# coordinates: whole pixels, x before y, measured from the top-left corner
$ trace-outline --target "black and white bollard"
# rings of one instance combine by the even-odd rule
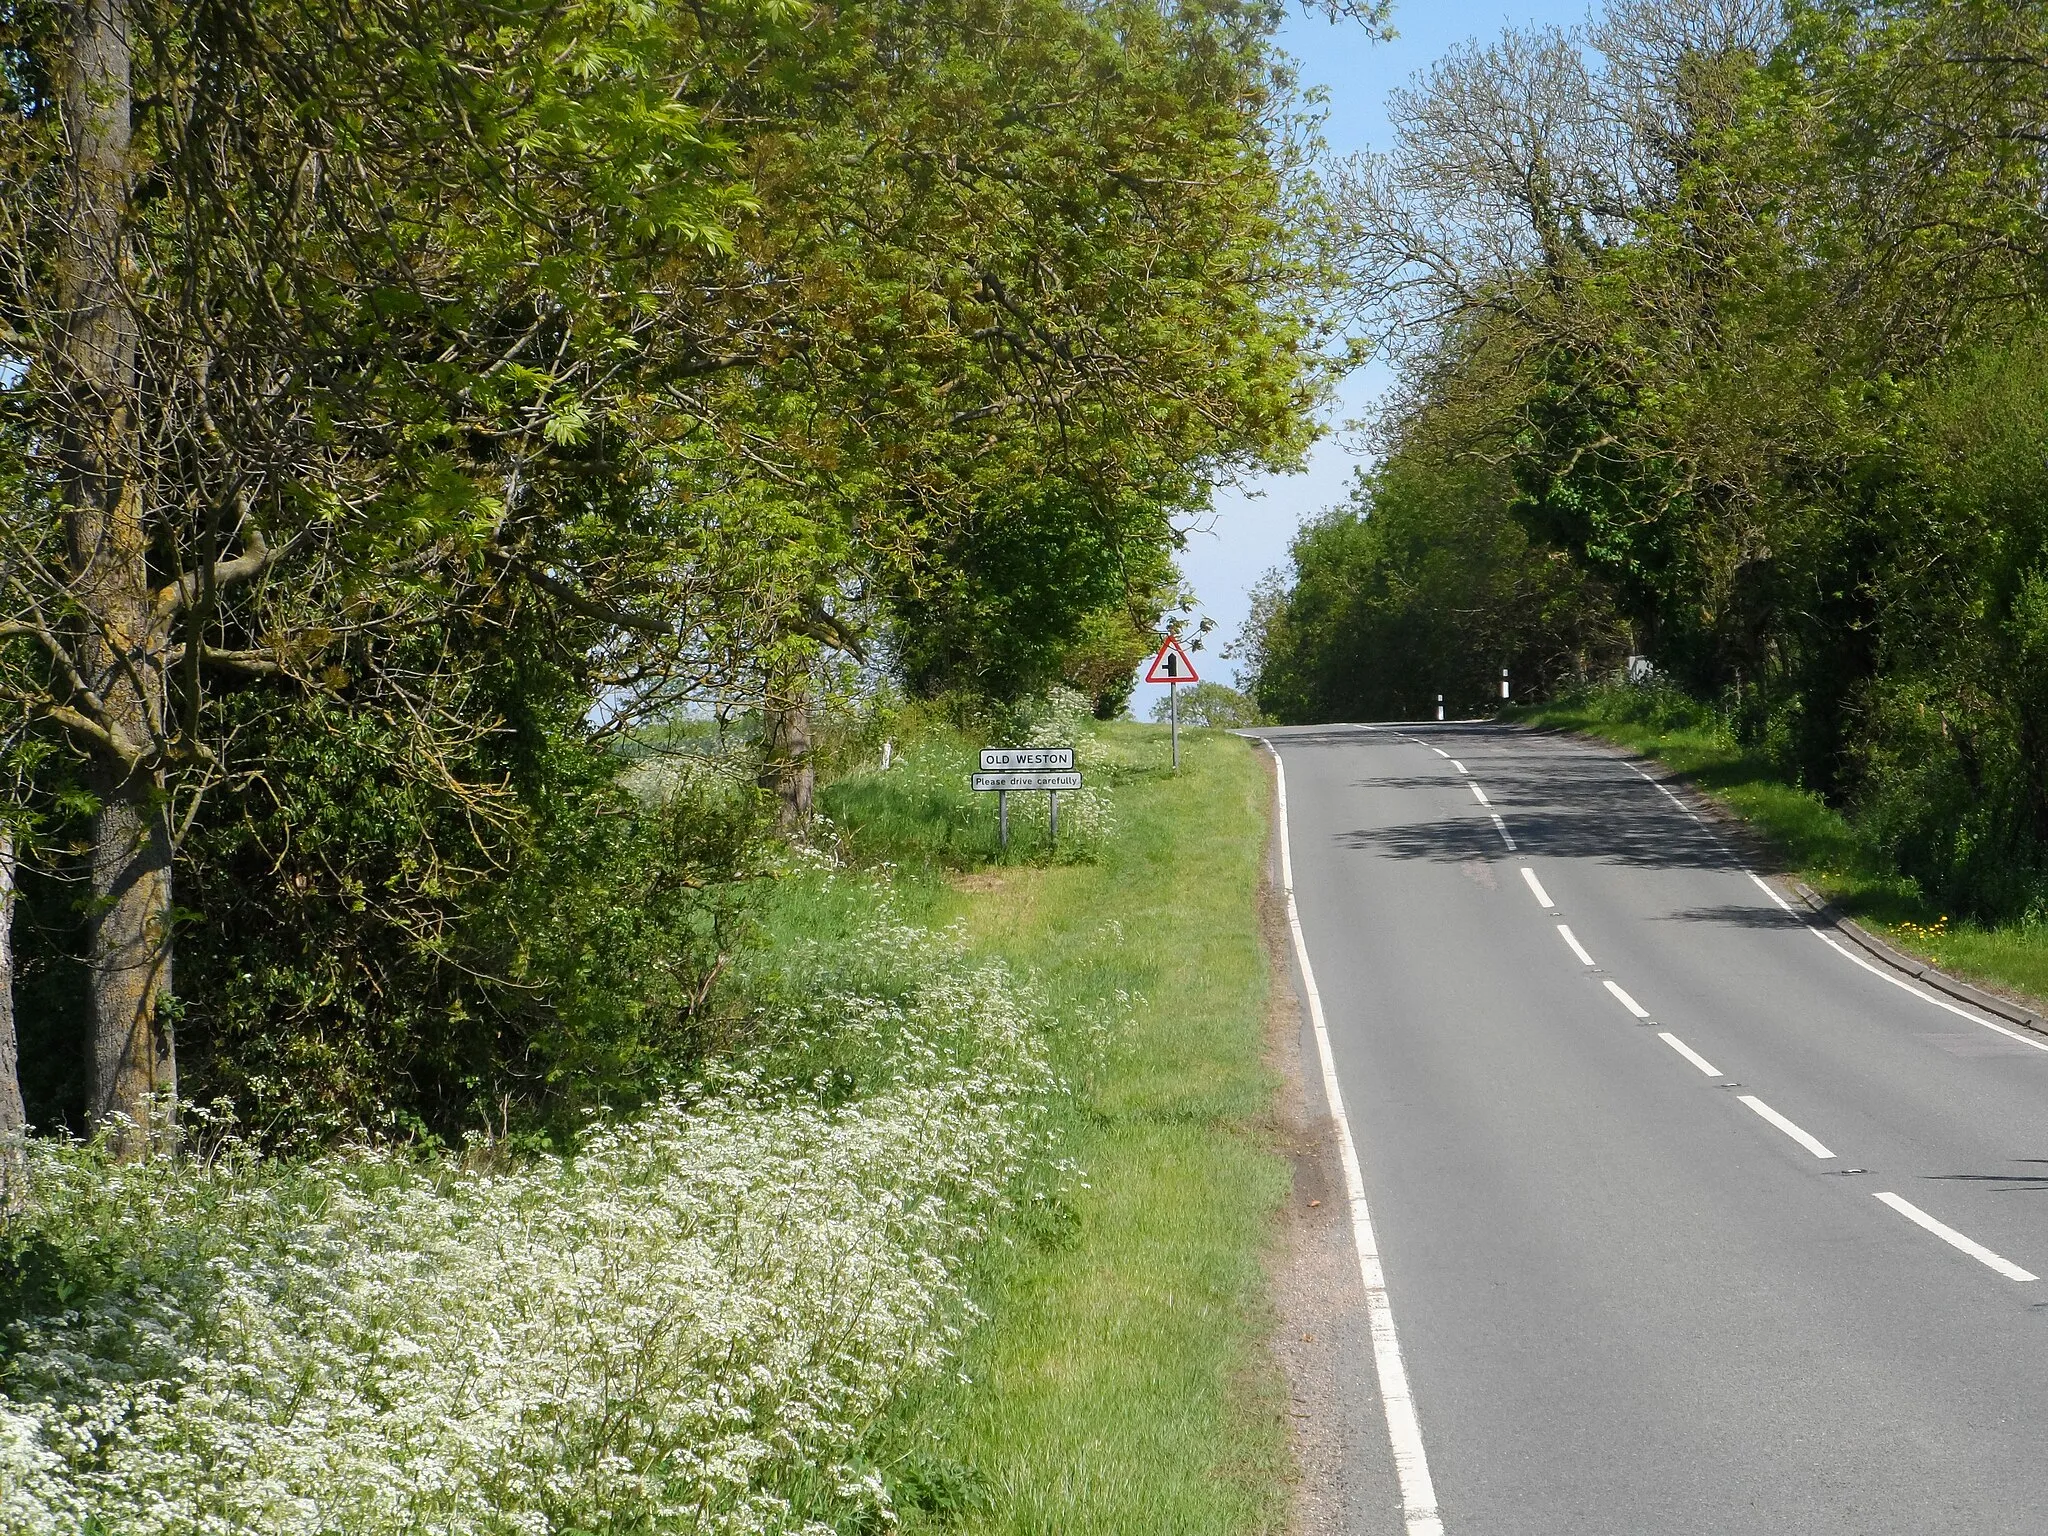
[[[1444,708],[1443,695],[1439,694],[1437,697],[1436,720],[1441,721],[1445,720],[1445,712]]]
[[[1510,698],[1509,670],[1504,667],[1501,673],[1501,699],[1507,702]]]

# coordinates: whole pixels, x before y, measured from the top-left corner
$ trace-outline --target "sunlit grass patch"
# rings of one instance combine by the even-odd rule
[[[1282,1419],[1271,1404],[1262,1257],[1287,1176],[1265,1129],[1273,1087],[1263,1055],[1267,973],[1256,902],[1270,788],[1252,747],[1218,732],[1183,732],[1183,773],[1166,772],[1164,730],[1121,724],[1101,731],[1101,750],[1121,757],[1127,777],[1116,792],[1117,834],[1092,865],[1003,870],[952,882],[948,899],[976,949],[1031,968],[1056,1018],[1100,1021],[1103,1027],[1055,1036],[1055,1063],[1076,1088],[1059,1139],[1087,1182],[1066,1196],[1073,1217],[1001,1252],[985,1282],[990,1321],[967,1342],[960,1382],[922,1401],[909,1429],[908,1465],[949,1469],[934,1508],[905,1511],[905,1530],[989,1533],[1246,1533],[1285,1529],[1291,1471]]]

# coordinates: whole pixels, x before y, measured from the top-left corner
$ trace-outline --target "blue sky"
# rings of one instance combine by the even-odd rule
[[[1304,85],[1320,86],[1328,97],[1325,133],[1334,154],[1384,147],[1390,136],[1385,110],[1387,95],[1458,43],[1474,36],[1491,37],[1507,26],[1575,25],[1587,16],[1588,0],[1524,0],[1515,4],[1427,4],[1396,0],[1392,22],[1399,35],[1390,43],[1370,43],[1355,25],[1335,25],[1297,10],[1282,31],[1282,45],[1297,60]],[[1343,498],[1363,453],[1340,429],[1317,445],[1303,474],[1268,477],[1218,492],[1212,516],[1191,533],[1181,567],[1198,600],[1197,615],[1215,619],[1216,627],[1195,659],[1203,677],[1234,681],[1234,667],[1216,654],[1238,632],[1246,615],[1248,590],[1263,572],[1284,562],[1291,535],[1305,518]],[[1368,418],[1388,380],[1376,365],[1347,379],[1331,413],[1333,424]],[[1165,688],[1140,684],[1132,700],[1133,713],[1143,720]]]

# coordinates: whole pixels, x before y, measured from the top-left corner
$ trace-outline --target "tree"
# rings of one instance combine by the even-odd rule
[[[93,1118],[144,1121],[177,1080],[168,1019],[174,919],[171,873],[201,840],[215,910],[239,910],[240,891],[214,883],[235,817],[258,840],[284,786],[318,799],[303,765],[331,761],[403,804],[430,887],[391,880],[379,839],[359,840],[365,867],[300,872],[326,900],[381,901],[392,932],[450,973],[481,958],[451,937],[540,841],[553,791],[593,807],[606,795],[584,778],[612,744],[690,704],[759,708],[771,723],[764,767],[792,825],[802,819],[808,682],[830,656],[902,639],[918,614],[957,641],[983,613],[1028,632],[1035,666],[1064,667],[1102,612],[1149,624],[1177,513],[1222,475],[1298,454],[1324,371],[1317,258],[1295,227],[1311,200],[1263,3],[853,5],[480,5],[471,0],[100,0],[76,10],[8,9],[0,139],[0,308],[19,367],[0,374],[26,468],[0,512],[0,683],[94,790]],[[1031,526],[1072,557],[1073,592],[1033,583],[1016,531]],[[956,649],[930,675],[962,676]]]

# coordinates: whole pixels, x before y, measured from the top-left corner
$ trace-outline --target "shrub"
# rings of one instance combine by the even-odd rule
[[[902,1385],[942,1361],[972,1314],[961,1281],[966,1258],[1042,1146],[1045,1105],[1055,1090],[1026,1001],[1002,968],[969,966],[955,944],[882,918],[844,966],[813,956],[803,1019],[781,1021],[786,1032],[829,1036],[867,1068],[852,1090],[833,1072],[793,1087],[759,1063],[663,1098],[635,1119],[594,1119],[575,1154],[513,1163],[481,1146],[459,1161],[363,1150],[280,1165],[229,1139],[207,1157],[112,1165],[92,1146],[35,1144],[35,1203],[5,1229],[12,1311],[0,1407],[0,1532],[275,1533],[776,1532],[891,1523],[885,1483],[858,1455],[865,1435]]]

